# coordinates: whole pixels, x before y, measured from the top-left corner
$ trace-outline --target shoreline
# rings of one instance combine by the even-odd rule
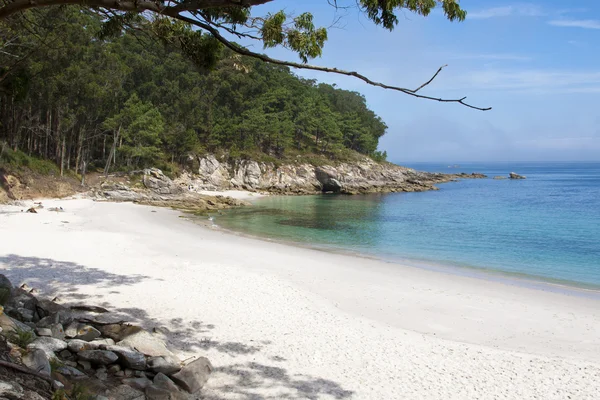
[[[230,234],[257,240],[330,253],[379,261],[400,266],[405,266],[448,274],[473,278],[540,290],[546,290],[554,292],[589,297],[600,300],[600,285],[589,284],[580,282],[547,277],[478,266],[452,264],[451,262],[447,262],[423,259],[414,259],[397,256],[383,256],[351,250],[340,246],[330,245],[317,245],[312,243],[290,240],[268,236],[263,236],[222,226],[210,218],[218,215],[214,213],[208,213],[208,221],[198,214],[189,219],[202,226],[212,229],[216,229]],[[259,201],[266,196],[258,196],[254,198],[243,198],[247,200],[255,200]]]
[[[65,213],[0,214],[0,267],[15,284],[27,282],[47,296],[57,294],[71,301],[105,306],[143,325],[168,327],[170,343],[184,355],[204,352],[216,367],[205,393],[207,399],[285,398],[310,399],[454,398],[488,398],[494,394],[511,399],[534,398],[564,398],[593,399],[600,388],[600,311],[596,300],[489,282],[405,266],[401,268],[381,261],[324,252],[239,236],[199,226],[177,211],[127,203],[109,203],[86,200],[56,200],[44,205],[64,207]]]

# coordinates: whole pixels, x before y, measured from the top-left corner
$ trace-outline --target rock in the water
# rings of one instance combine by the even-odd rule
[[[122,382],[127,385],[136,389],[144,391],[148,386],[152,385],[152,381],[145,377],[141,377],[139,378],[128,378],[123,380]]]
[[[492,179],[498,180],[502,180],[507,179],[506,177],[502,176],[496,176]]]
[[[54,338],[50,337],[39,337],[27,346],[28,349],[39,349],[45,352],[49,359],[53,359],[56,357],[54,353],[59,352],[67,348],[67,343],[59,339]]]
[[[173,353],[169,350],[161,339],[150,333],[143,330],[128,336],[123,340],[117,343],[118,346],[127,347],[135,350],[143,354],[151,357],[166,356],[170,356],[175,357]]]
[[[114,363],[118,360],[118,356],[114,353],[110,351],[102,350],[86,350],[78,352],[78,356],[80,360],[87,361],[91,362],[92,364],[101,365],[106,365]]]
[[[198,392],[204,385],[207,381],[213,369],[212,365],[208,359],[204,357],[201,357],[186,365],[177,373],[171,376],[171,379],[186,391],[193,394]]]
[[[70,352],[77,353],[86,350],[95,350],[99,348],[99,346],[98,345],[93,343],[94,342],[87,342],[83,340],[77,339],[72,339],[68,341],[68,348]]]
[[[23,363],[29,368],[43,375],[51,376],[51,369],[49,359],[45,351],[39,349],[35,349],[27,353],[23,358]]]
[[[10,281],[5,275],[1,274],[0,275],[0,305],[5,306],[3,305],[7,304],[10,299],[12,295],[13,289],[12,283]]]
[[[509,175],[509,178],[512,179],[526,179],[526,177],[515,173],[513,172],[512,171]]]
[[[106,350],[111,351],[118,355],[119,359],[125,367],[137,370],[146,370],[146,360],[143,354],[128,347],[118,346],[106,346]]]
[[[48,328],[37,328],[35,331],[38,336],[52,337],[52,330]]]
[[[84,325],[79,327],[78,326],[77,333],[75,339],[83,340],[89,342],[93,341],[101,336],[101,332],[95,328],[89,325]]]
[[[173,357],[167,357],[161,356],[159,357],[152,357],[148,358],[147,363],[148,369],[154,372],[158,373],[162,373],[168,375],[175,373],[181,370],[181,365],[178,359]]]

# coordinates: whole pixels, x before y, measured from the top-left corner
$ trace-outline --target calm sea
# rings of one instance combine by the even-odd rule
[[[449,164],[418,163],[407,166],[420,170],[436,172],[480,172],[489,175],[490,179],[466,180],[439,185],[440,191],[355,196],[329,195],[290,197],[269,197],[257,201],[253,207],[231,211],[216,217],[215,222],[225,228],[263,237],[300,243],[316,247],[354,252],[387,260],[424,266],[446,266],[465,271],[485,271],[598,289],[600,285],[600,163],[462,163],[456,168],[449,168]],[[493,175],[506,175],[512,171],[528,176],[526,180],[492,180]]]

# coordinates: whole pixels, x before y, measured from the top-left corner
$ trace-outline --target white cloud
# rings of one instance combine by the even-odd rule
[[[467,19],[484,19],[504,17],[514,16],[531,17],[537,17],[547,15],[540,6],[532,4],[518,4],[512,5],[485,9],[467,14]]]
[[[554,26],[563,27],[571,27],[587,29],[600,29],[600,20],[582,20],[566,19],[561,20],[552,20],[547,23]]]

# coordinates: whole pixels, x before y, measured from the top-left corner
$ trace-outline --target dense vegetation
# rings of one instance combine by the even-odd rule
[[[367,107],[364,97],[359,94],[297,77],[287,67],[268,64],[224,49],[212,69],[195,67],[176,47],[156,42],[156,37],[126,29],[116,36],[103,37],[102,17],[96,13],[75,6],[30,11],[1,25],[0,43],[4,45],[0,58],[0,147],[2,152],[20,150],[28,154],[54,160],[62,169],[81,171],[84,167],[134,169],[146,166],[183,162],[189,155],[205,152],[225,152],[231,157],[267,157],[285,159],[301,154],[319,154],[335,159],[348,153],[347,149],[381,158],[381,154],[376,152],[378,140],[385,132],[387,126]]]

